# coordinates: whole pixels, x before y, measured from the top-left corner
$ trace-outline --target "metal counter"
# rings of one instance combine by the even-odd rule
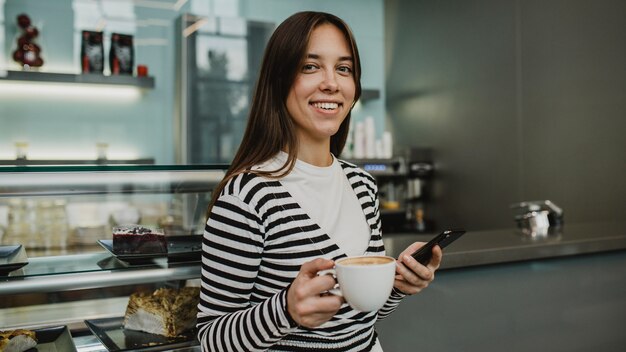
[[[545,236],[535,237],[523,234],[515,228],[484,231],[469,231],[458,240],[445,249],[441,269],[458,268],[521,261],[542,259],[620,250],[626,249],[626,222],[622,223],[597,223],[567,224]],[[435,234],[392,233],[383,235],[383,240],[388,254],[396,257],[407,247],[416,240],[425,242],[432,238]]]

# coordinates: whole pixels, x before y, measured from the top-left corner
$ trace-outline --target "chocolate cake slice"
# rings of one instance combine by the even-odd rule
[[[131,294],[124,318],[124,329],[137,330],[159,335],[170,337],[175,337],[186,331],[191,329],[195,326],[200,292],[199,287],[185,287],[179,290],[167,288],[162,288],[158,289],[152,293],[147,292],[139,293]]]
[[[123,226],[115,227],[113,231],[113,250],[115,254],[152,254],[167,253],[167,244],[165,236],[162,230],[158,229],[153,229],[137,225],[130,226]]]

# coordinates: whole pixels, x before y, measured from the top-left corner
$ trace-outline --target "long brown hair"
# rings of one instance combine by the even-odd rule
[[[311,34],[314,29],[323,24],[331,24],[337,27],[344,35],[348,43],[353,59],[353,76],[355,83],[355,103],[359,99],[361,92],[361,65],[357,46],[351,30],[343,20],[331,14],[320,12],[305,11],[294,14],[279,25],[270,38],[265,50],[259,77],[256,84],[246,128],[242,141],[225,176],[213,192],[212,199],[207,210],[207,217],[227,182],[235,176],[245,172],[252,172],[272,178],[282,177],[290,172],[295,164],[298,148],[298,142],[294,124],[286,106],[286,100],[304,59]],[[331,136],[330,152],[338,156],[344,148],[348,134],[351,112],[349,112],[335,135]],[[270,159],[285,148],[289,151],[288,159],[280,169],[272,171],[251,170],[252,167]]]

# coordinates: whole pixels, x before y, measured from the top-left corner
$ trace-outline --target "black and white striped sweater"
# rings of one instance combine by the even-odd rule
[[[280,182],[251,174],[241,174],[229,181],[214,206],[206,225],[203,242],[201,298],[198,317],[199,337],[203,351],[308,351],[315,349],[326,351],[368,351],[376,340],[374,322],[385,317],[395,309],[404,295],[394,290],[384,307],[377,312],[359,313],[345,303],[332,319],[315,329],[297,327],[286,313],[286,294],[288,286],[297,275],[302,264],[319,257],[335,260],[346,255],[299,206]],[[371,176],[354,165],[340,160],[340,164],[356,194],[371,230],[369,245],[365,254],[384,255],[376,183]]]

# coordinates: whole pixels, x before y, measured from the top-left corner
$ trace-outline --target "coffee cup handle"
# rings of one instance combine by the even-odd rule
[[[333,276],[336,281],[336,270],[334,269],[328,269],[320,271],[316,274],[319,276],[325,275],[329,275]],[[327,291],[327,292],[336,296],[344,297],[343,296],[343,295],[340,289],[339,290],[339,285],[337,282],[334,287],[331,289]]]

